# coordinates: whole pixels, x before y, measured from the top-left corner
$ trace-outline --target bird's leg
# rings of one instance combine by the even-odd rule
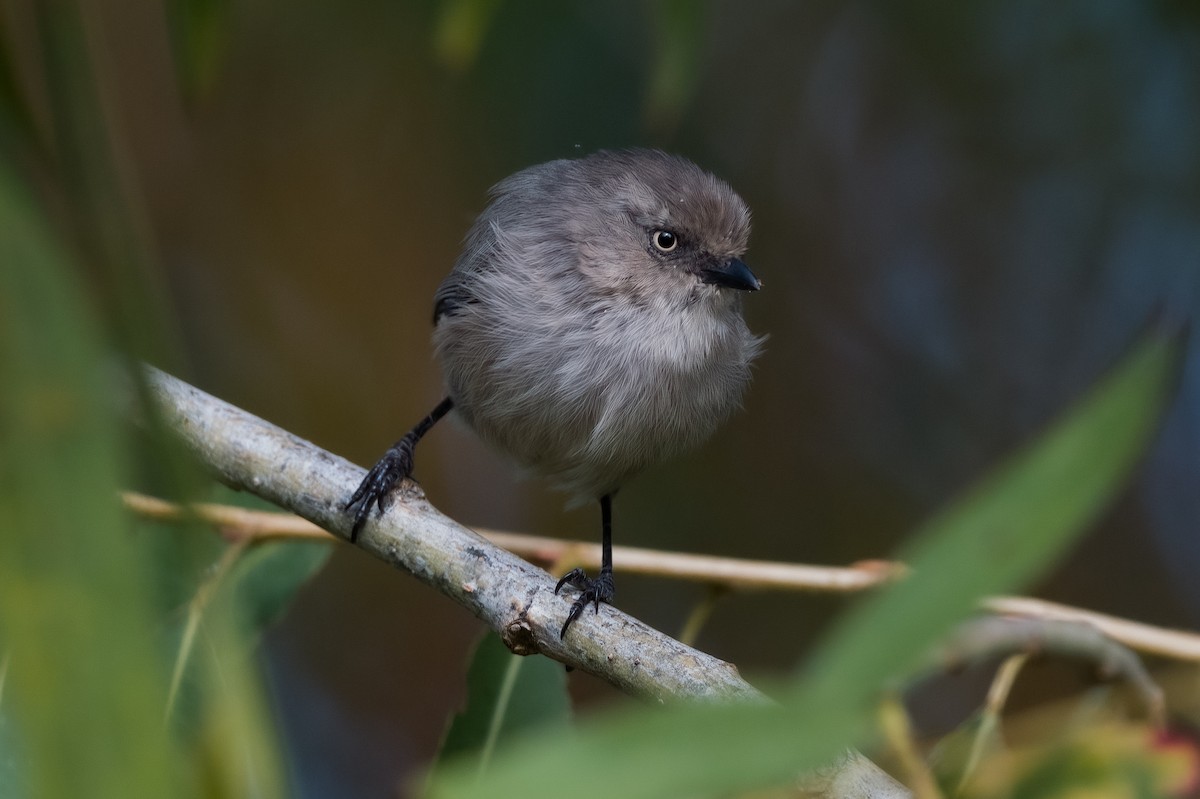
[[[564,637],[571,624],[577,620],[589,602],[593,604],[597,615],[600,602],[611,604],[615,592],[613,580],[612,547],[612,514],[611,507],[612,495],[608,494],[600,498],[602,517],[602,562],[600,572],[596,579],[589,579],[582,569],[576,568],[564,575],[556,585],[555,592],[556,596],[562,587],[568,584],[582,592],[572,606],[560,632],[560,639]]]
[[[380,516],[390,503],[389,494],[400,482],[411,475],[413,468],[413,457],[416,444],[453,406],[453,400],[448,397],[443,400],[420,422],[387,450],[377,463],[373,466],[344,507],[347,511],[357,505],[349,541],[354,542],[370,514],[372,506],[376,506]]]

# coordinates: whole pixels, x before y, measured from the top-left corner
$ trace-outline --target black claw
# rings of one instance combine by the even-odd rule
[[[599,576],[593,580],[588,578],[583,570],[576,568],[564,575],[558,582],[555,589],[556,596],[563,586],[568,584],[580,590],[580,594],[572,605],[567,617],[560,631],[560,640],[564,638],[569,628],[582,614],[588,604],[592,602],[596,614],[598,614],[600,602],[611,604],[615,594],[614,586],[611,572],[602,570]]]
[[[454,407],[454,401],[448,397],[440,402],[425,418],[393,445],[371,469],[342,509],[349,510],[357,504],[349,540],[355,542],[359,533],[369,517],[373,505],[381,516],[390,504],[390,493],[404,480],[411,476],[415,446],[428,431]]]
[[[357,505],[349,540],[353,543],[370,516],[373,506],[379,516],[391,505],[391,492],[405,479],[411,476],[413,465],[413,443],[406,437],[389,449],[371,469],[344,506],[344,510],[349,510]]]
[[[579,568],[574,568],[563,576],[557,583],[554,591],[555,595],[558,595],[563,586],[568,584],[580,590],[586,590],[590,582],[583,570]]]

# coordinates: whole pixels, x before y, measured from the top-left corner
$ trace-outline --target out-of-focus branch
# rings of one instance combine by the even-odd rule
[[[1125,679],[1141,700],[1152,723],[1160,729],[1165,723],[1165,702],[1163,692],[1150,676],[1136,654],[1092,625],[1079,621],[1042,618],[980,617],[966,621],[939,646],[931,661],[942,668],[960,668],[968,662],[998,656],[1046,654],[1086,660],[1095,663],[1104,677]]]
[[[1109,637],[1139,652],[1200,663],[1200,635],[1186,631],[1163,628],[1087,610],[1042,600],[1024,597],[1001,596],[984,599],[983,607],[993,613],[1020,617],[1079,622],[1093,626]]]
[[[885,582],[903,571],[897,563],[873,561],[846,567],[834,567],[729,558],[615,545],[613,553],[622,573],[679,579],[739,590],[782,590],[845,593],[859,591]],[[314,524],[291,514],[253,510],[215,503],[197,503],[187,508],[156,498],[127,491],[123,496],[125,506],[145,517],[169,521],[196,518],[219,528],[227,538],[328,538],[331,534]],[[600,565],[600,549],[598,545],[516,533],[474,528],[475,532],[497,545],[526,559],[545,564],[568,563],[594,569]]]
[[[623,572],[688,580],[724,589],[850,592],[866,589],[903,575],[903,566],[889,561],[871,561],[848,567],[830,567],[725,558],[620,546],[614,547],[614,557]],[[1033,598],[1004,596],[983,599],[982,607],[996,615],[1086,623],[1108,637],[1138,652],[1200,663],[1200,634],[1165,628]],[[325,530],[292,514],[250,510],[227,505],[200,503],[185,508],[163,500],[129,492],[122,496],[126,506],[144,517],[175,521],[190,515],[218,528],[231,540],[271,538],[334,538]],[[596,545],[507,532],[475,530],[491,542],[527,559],[546,564],[568,562],[593,569],[599,565],[601,553]]]

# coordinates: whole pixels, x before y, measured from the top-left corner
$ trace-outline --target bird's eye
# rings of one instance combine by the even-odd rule
[[[673,251],[678,245],[678,237],[674,232],[667,230],[656,230],[652,235],[652,241],[656,249],[664,253]]]

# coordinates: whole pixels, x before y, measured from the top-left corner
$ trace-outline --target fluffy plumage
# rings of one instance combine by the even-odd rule
[[[741,260],[749,234],[749,214],[744,203],[726,184],[686,160],[651,150],[631,150],[550,162],[521,171],[494,187],[491,202],[469,231],[462,255],[435,295],[434,342],[450,394],[376,462],[345,506],[355,512],[350,537],[354,541],[375,506],[382,514],[395,487],[412,473],[415,446],[437,421],[454,408],[483,439],[510,456],[529,473],[547,478],[578,502],[599,498],[602,514],[602,564],[595,580],[576,568],[557,581],[556,594],[567,584],[579,592],[559,633],[562,638],[590,603],[596,608],[614,599],[611,496],[641,468],[702,442],[738,405],[762,342],[748,331],[741,314],[740,292],[759,289],[760,283]]]
[[[579,503],[609,495],[641,468],[701,443],[739,404],[762,340],[751,334],[742,318],[740,292],[710,280],[714,272],[745,254],[751,219],[745,204],[728,185],[683,158],[649,150],[630,150],[546,163],[516,173],[492,189],[492,201],[468,233],[463,254],[436,294],[434,343],[455,409],[484,440],[511,457],[528,473],[547,478]],[[654,245],[657,231],[670,231],[678,240],[666,253]]]

